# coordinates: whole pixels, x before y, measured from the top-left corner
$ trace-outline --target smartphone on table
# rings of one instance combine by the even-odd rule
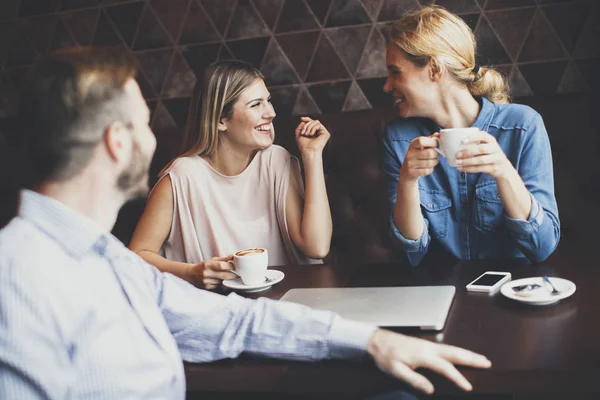
[[[483,292],[491,294],[495,293],[503,284],[511,280],[511,275],[509,272],[491,271],[487,271],[478,277],[466,286],[467,291],[479,292]]]

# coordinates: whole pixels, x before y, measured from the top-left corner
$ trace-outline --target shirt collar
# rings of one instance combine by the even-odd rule
[[[82,214],[75,211],[56,200],[44,195],[28,190],[22,190],[21,195],[21,201],[18,214],[22,218],[32,223],[51,237],[62,247],[75,258],[81,258],[99,243],[105,243],[110,240],[111,235],[102,229],[98,224]]]
[[[474,123],[473,122],[473,127],[476,127],[483,131],[487,132],[495,112],[495,105],[486,98],[487,97],[474,97],[480,104],[480,111]]]

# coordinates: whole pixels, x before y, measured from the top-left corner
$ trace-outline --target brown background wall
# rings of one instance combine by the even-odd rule
[[[262,68],[268,80],[279,114],[310,114],[358,110],[384,106],[387,100],[381,90],[385,75],[385,49],[382,31],[387,23],[409,9],[434,2],[460,14],[475,31],[480,46],[478,56],[481,63],[497,65],[510,78],[514,97],[579,92],[598,88],[599,82],[593,71],[600,71],[600,21],[597,0],[424,0],[346,0],[148,0],[144,1],[112,0],[1,0],[0,8],[0,117],[12,113],[16,93],[27,66],[41,56],[55,49],[75,45],[121,45],[132,50],[142,65],[139,82],[154,113],[153,126],[158,130],[180,127],[186,115],[186,104],[196,77],[208,63],[220,58],[242,58]]]
[[[159,150],[153,162],[153,171],[160,169],[177,151],[191,91],[197,77],[208,64],[218,59],[235,57],[249,61],[260,67],[267,78],[275,107],[280,116],[343,112],[388,107],[390,103],[381,88],[385,80],[385,42],[382,34],[386,25],[407,10],[425,4],[439,4],[460,15],[474,30],[479,43],[478,58],[480,63],[495,65],[509,78],[513,96],[518,98],[591,92],[600,88],[600,4],[593,0],[392,0],[18,0],[0,0],[0,134],[2,118],[13,114],[19,90],[29,66],[38,58],[55,49],[77,45],[112,45],[123,46],[133,52],[142,65],[138,80],[153,114],[152,126],[158,138]],[[137,212],[129,213],[125,210],[123,214],[137,219]],[[3,181],[3,191],[9,186]]]

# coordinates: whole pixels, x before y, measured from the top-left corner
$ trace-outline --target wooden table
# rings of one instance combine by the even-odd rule
[[[461,346],[484,354],[494,362],[492,369],[483,371],[465,368],[461,370],[473,384],[475,393],[496,393],[599,392],[600,374],[600,266],[596,259],[580,255],[563,256],[556,254],[547,262],[537,265],[529,265],[519,260],[451,263],[421,266],[414,270],[394,265],[366,265],[350,267],[327,265],[280,267],[286,274],[285,280],[260,296],[279,299],[288,289],[302,287],[323,287],[398,286],[451,284],[456,286],[457,292],[444,330],[439,333],[426,333],[416,330],[402,332],[430,340]],[[310,363],[269,360],[246,356],[236,360],[227,360],[205,365],[186,364],[187,389],[192,393],[212,392],[280,393],[284,395],[311,393],[347,394],[354,393],[373,394],[406,388],[403,384],[381,373],[371,361],[356,363],[337,361]],[[577,285],[576,294],[552,306],[529,306],[506,299],[499,292],[495,296],[466,292],[465,285],[486,270],[510,271],[515,279],[531,276],[548,275],[569,279]],[[454,386],[432,373],[424,372],[435,384],[437,393],[456,393]]]

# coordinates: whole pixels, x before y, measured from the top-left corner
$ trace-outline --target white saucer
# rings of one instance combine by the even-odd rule
[[[565,279],[553,277],[548,278],[560,293],[552,296],[551,289],[548,284],[544,281],[542,277],[531,277],[508,282],[501,287],[501,293],[508,298],[524,303],[535,305],[547,305],[555,303],[572,295],[576,290],[576,285],[572,282]],[[541,288],[535,289],[531,291],[519,294],[513,290],[515,286],[534,284],[541,285]]]
[[[273,285],[279,282],[283,279],[285,275],[282,271],[274,270],[267,270],[265,276],[265,282],[257,285],[245,285],[240,278],[228,280],[223,280],[223,285],[228,288],[246,293],[253,293],[263,291],[269,289]]]

